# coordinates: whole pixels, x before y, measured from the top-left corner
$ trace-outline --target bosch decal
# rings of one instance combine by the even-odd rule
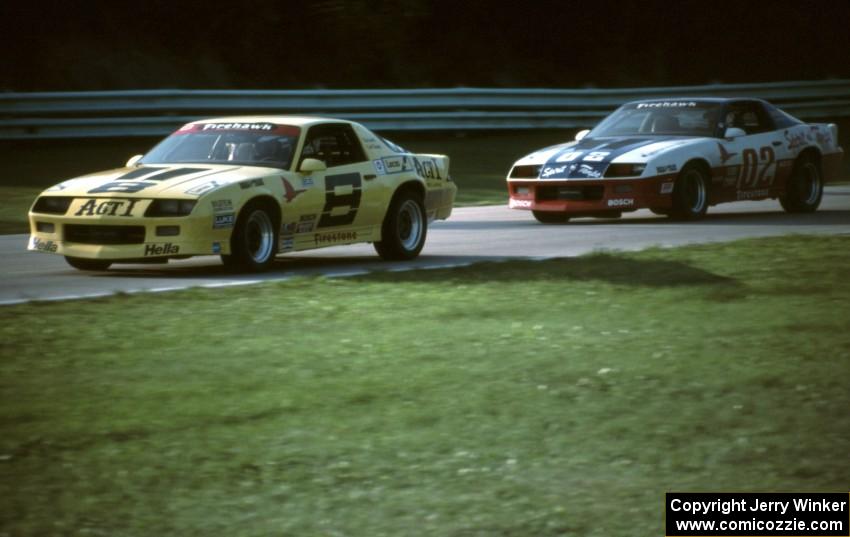
[[[607,203],[608,207],[629,207],[634,206],[636,200],[629,198],[623,198],[619,199],[609,199]]]

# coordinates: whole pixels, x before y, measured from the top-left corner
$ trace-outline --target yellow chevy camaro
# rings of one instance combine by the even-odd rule
[[[273,117],[233,117],[196,121],[182,127],[143,156],[132,157],[125,167],[68,180],[46,190],[36,200],[29,213],[31,232],[29,250],[64,255],[69,264],[81,270],[104,270],[114,263],[164,262],[171,258],[218,254],[226,265],[244,271],[259,271],[269,267],[278,253],[370,241],[383,259],[406,260],[415,258],[423,248],[429,221],[449,218],[457,189],[449,176],[449,159],[446,155],[413,154],[354,122],[322,118],[279,116]]]

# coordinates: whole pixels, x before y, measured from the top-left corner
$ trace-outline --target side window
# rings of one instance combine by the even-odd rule
[[[774,129],[773,124],[761,105],[755,102],[740,102],[731,104],[728,108],[726,114],[726,123],[727,127],[734,127],[742,129],[749,135],[770,131]]]
[[[766,108],[770,117],[777,129],[787,128],[802,124],[802,122],[782,111],[772,106],[768,105]]]
[[[324,161],[327,168],[366,161],[366,157],[358,138],[350,125],[344,124],[327,124],[311,127],[307,134],[300,161],[306,158],[312,158]]]

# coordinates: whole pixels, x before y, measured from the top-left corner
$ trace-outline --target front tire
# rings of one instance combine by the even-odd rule
[[[65,256],[66,262],[71,266],[79,270],[86,271],[105,271],[111,266],[112,262],[104,260],[80,258],[75,257]]]
[[[571,219],[566,213],[546,211],[532,211],[533,215],[538,222],[545,224],[565,224]]]
[[[233,270],[253,272],[260,272],[268,269],[273,263],[278,250],[279,226],[276,219],[263,204],[250,204],[242,210],[231,235],[231,254],[221,256],[224,265]]]
[[[393,261],[411,260],[417,257],[423,248],[427,233],[427,220],[421,197],[408,190],[397,194],[390,205],[382,226],[382,240],[374,243],[375,250],[384,260]]]
[[[823,182],[820,170],[816,161],[807,157],[803,157],[796,162],[790,178],[786,187],[786,192],[779,199],[781,205],[788,213],[803,213],[815,211],[821,203],[823,192]]]
[[[708,189],[708,176],[700,165],[690,164],[684,167],[676,180],[673,192],[673,205],[669,215],[676,220],[699,220],[707,213],[709,194]]]

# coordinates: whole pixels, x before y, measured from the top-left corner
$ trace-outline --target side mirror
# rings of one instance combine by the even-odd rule
[[[591,131],[588,129],[584,129],[575,134],[575,141],[579,141],[586,137],[586,135]]]
[[[730,127],[725,130],[724,137],[730,139],[739,137],[746,136],[746,132],[742,129],[735,127]]]
[[[138,162],[144,156],[140,154],[139,155],[135,155],[130,158],[126,163],[126,167],[132,167],[136,166]]]
[[[327,168],[326,164],[322,161],[317,159],[309,158],[304,159],[299,168],[299,173],[308,173],[325,171]]]

